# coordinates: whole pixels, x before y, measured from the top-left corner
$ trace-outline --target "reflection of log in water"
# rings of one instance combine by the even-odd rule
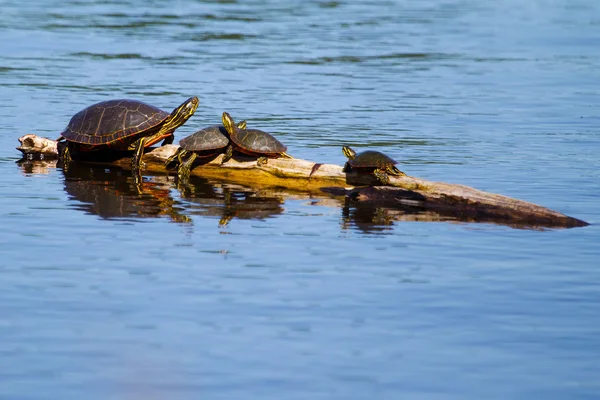
[[[281,187],[315,195],[324,189],[332,187],[339,189],[350,186],[352,191],[347,193],[354,201],[402,208],[406,206],[434,211],[456,219],[474,222],[490,222],[522,227],[575,227],[589,225],[584,221],[570,217],[538,205],[504,196],[477,190],[466,186],[439,182],[433,182],[409,176],[390,177],[390,186],[375,191],[358,185],[370,185],[376,183],[374,176],[354,173],[344,174],[341,166],[329,164],[316,164],[310,161],[297,159],[271,159],[267,165],[258,166],[255,160],[239,158],[220,165],[222,154],[211,161],[192,170],[192,175],[217,179],[240,184],[251,185],[256,188]],[[21,145],[18,149],[27,157],[41,155],[45,157],[56,156],[56,142],[33,135],[25,135],[19,139]],[[166,145],[155,149],[145,154],[143,159],[146,164],[146,172],[165,173],[164,162],[177,150],[178,146]],[[125,158],[113,163],[127,168],[131,160]]]
[[[68,169],[63,170],[65,175],[64,186],[69,198],[78,202],[75,208],[108,219],[141,218],[153,218],[167,216],[176,222],[188,222],[189,218],[182,212],[182,208],[170,195],[171,184],[165,179],[146,180],[140,183],[134,181],[130,173],[118,167],[105,168],[72,163]]]
[[[454,221],[479,222],[470,217],[429,210],[414,206],[376,201],[356,201],[356,189],[331,188],[319,194],[274,187],[251,187],[192,176],[188,184],[183,186],[167,176],[147,174],[143,182],[138,185],[129,172],[118,167],[72,164],[65,173],[65,190],[71,199],[77,202],[75,208],[107,219],[150,218],[168,216],[173,222],[192,222],[194,216],[205,216],[218,218],[218,225],[223,226],[237,218],[262,220],[284,214],[283,203],[287,200],[305,200],[312,206],[341,208],[341,226],[343,230],[356,229],[364,233],[376,233],[388,230],[399,221],[426,222]],[[20,161],[20,167],[25,174],[48,173],[56,170],[57,161]],[[180,192],[180,199],[172,198],[173,188]],[[367,193],[369,188],[361,188],[358,193]],[[528,228],[532,226],[511,224],[512,226]]]
[[[50,173],[56,169],[57,165],[57,160],[29,160],[23,159],[18,161],[19,166],[20,165],[22,173],[25,175],[45,175]]]
[[[116,166],[108,167],[71,163],[67,169],[63,168],[64,178],[64,188],[70,199],[76,201],[74,208],[107,219],[152,218],[167,216],[174,222],[190,222],[193,215],[218,217],[221,227],[227,224],[233,219],[264,219],[283,213],[284,196],[253,190],[243,186],[228,184],[212,184],[203,178],[193,177],[186,186],[177,185],[175,180],[164,175],[151,176],[138,183],[128,171]],[[26,174],[46,174],[57,168],[57,161],[20,161],[21,170]],[[175,199],[170,195],[174,186],[180,191],[181,201]]]

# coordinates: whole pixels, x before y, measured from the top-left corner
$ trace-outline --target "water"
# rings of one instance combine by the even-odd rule
[[[143,398],[416,399],[595,399],[600,397],[599,369],[600,147],[598,97],[600,93],[600,3],[593,1],[468,2],[464,1],[383,2],[121,1],[19,2],[0,0],[0,119],[0,399]],[[163,176],[146,176],[141,193],[133,192],[131,178],[114,167],[63,171],[52,163],[18,164],[17,137],[29,132],[55,138],[75,112],[96,101],[130,96],[169,110],[191,95],[199,95],[202,104],[193,119],[176,133],[179,138],[217,120],[223,110],[277,135],[296,157],[342,164],[341,144],[382,150],[402,161],[401,169],[414,176],[463,184],[537,203],[592,223],[587,228],[537,231],[486,224],[411,221],[393,210],[347,206],[339,199],[197,179],[184,189]]]

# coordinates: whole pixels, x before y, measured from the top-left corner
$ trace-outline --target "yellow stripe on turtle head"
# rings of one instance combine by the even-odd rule
[[[172,112],[166,120],[161,128],[161,132],[167,132],[175,129],[182,125],[194,114],[198,107],[199,103],[199,98],[195,96],[188,99],[175,109]]]
[[[231,135],[238,130],[238,128],[235,123],[233,119],[228,112],[223,112],[222,117],[222,122],[228,133],[229,134]]]
[[[348,158],[352,160],[353,159],[355,158],[356,154],[356,153],[354,150],[347,146],[343,146],[342,149],[343,154]]]

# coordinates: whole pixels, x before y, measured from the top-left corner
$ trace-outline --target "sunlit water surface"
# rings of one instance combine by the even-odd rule
[[[65,2],[0,0],[0,342],[0,399],[266,399],[600,399],[600,229],[600,51],[600,3],[596,1],[381,1],[324,2],[230,1],[76,1]],[[202,102],[194,118],[176,132],[179,138],[217,121],[223,110],[277,135],[295,157],[342,164],[341,144],[383,150],[401,162],[401,169],[416,177],[464,184],[538,203],[592,223],[589,227],[565,230],[526,230],[491,224],[405,221],[391,210],[345,206],[342,200],[195,179],[185,188],[162,176],[146,176],[140,193],[134,192],[130,176],[116,168],[61,170],[52,163],[18,164],[17,137],[28,132],[55,138],[75,112],[93,103],[109,98],[137,98],[169,111],[190,95],[198,95]]]

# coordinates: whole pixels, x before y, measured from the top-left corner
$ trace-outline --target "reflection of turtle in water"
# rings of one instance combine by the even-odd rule
[[[164,139],[165,144],[172,143],[174,136],[174,130],[185,123],[197,109],[199,102],[198,97],[191,97],[170,113],[145,103],[134,100],[110,100],[97,103],[82,110],[73,116],[58,140],[66,139],[67,143],[62,152],[62,157],[67,161],[71,158],[83,161],[94,160],[97,155],[109,155],[123,151],[133,151],[132,166],[133,171],[139,169],[144,148],[148,147]]]
[[[229,136],[224,126],[220,125],[215,125],[202,129],[183,139],[179,143],[180,147],[175,154],[168,159],[165,163],[167,169],[178,168],[178,177],[182,180],[189,178],[192,166],[196,158],[208,158],[216,156],[224,150],[230,144]],[[236,125],[241,129],[246,129],[246,121],[242,121]]]
[[[75,208],[91,214],[97,215],[104,219],[145,218],[158,218],[166,215],[176,222],[189,222],[189,218],[181,212],[183,207],[171,197],[171,183],[164,177],[158,176],[138,184],[134,178],[119,167],[95,167],[88,165],[76,164],[64,171],[65,175],[64,186],[66,192],[71,200],[77,200],[72,204]]]
[[[376,151],[369,150],[357,154],[354,150],[345,145],[342,149],[344,155],[349,158],[344,167],[343,172],[349,172],[353,171],[360,172],[371,173],[378,178],[381,183],[385,184],[389,184],[389,175],[402,176],[406,174],[394,167],[397,162],[383,153]]]
[[[389,213],[388,209],[381,207],[377,207],[370,205],[366,205],[356,204],[350,205],[349,200],[346,198],[346,203],[342,209],[342,230],[348,230],[353,226],[365,233],[379,233],[391,230],[394,223],[394,219]]]
[[[242,129],[237,126],[231,116],[225,111],[222,116],[222,122],[230,137],[231,141],[222,163],[229,161],[232,158],[234,150],[252,156],[258,157],[257,161],[259,165],[267,164],[268,158],[275,158],[280,157],[293,158],[286,153],[287,147],[280,142],[274,137],[268,133],[257,129]]]
[[[269,218],[283,213],[283,199],[279,196],[254,191],[250,188],[214,185],[203,179],[192,176],[188,184],[179,186],[181,197],[188,205],[189,213],[193,215],[212,216],[219,217],[219,226],[226,226],[232,218],[259,220]]]

